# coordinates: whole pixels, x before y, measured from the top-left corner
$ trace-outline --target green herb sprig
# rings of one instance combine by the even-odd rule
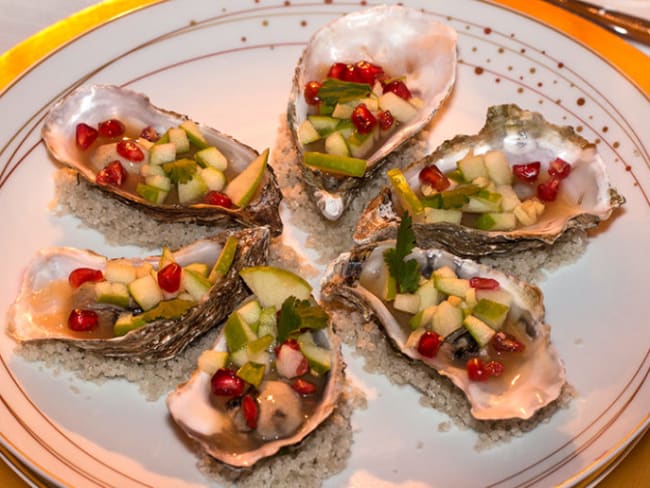
[[[396,247],[389,249],[384,252],[384,260],[388,267],[390,275],[395,278],[400,293],[413,293],[418,289],[420,277],[419,265],[414,258],[404,262],[404,259],[412,250],[415,246],[415,235],[412,229],[412,220],[407,211],[403,216],[398,229]]]

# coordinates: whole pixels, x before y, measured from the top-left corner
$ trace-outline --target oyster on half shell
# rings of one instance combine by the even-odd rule
[[[280,336],[287,333],[286,324],[282,316],[291,312],[288,302],[296,299],[292,296],[278,301],[282,306],[268,304],[257,294],[242,303],[226,322],[212,348],[203,352],[198,361],[199,366],[188,379],[167,396],[167,405],[172,418],[187,435],[196,440],[204,451],[214,458],[234,468],[249,468],[262,459],[276,454],[280,449],[295,448],[327,419],[335,408],[342,390],[344,367],[338,339],[333,333],[329,317],[308,293],[300,297],[318,310],[312,309],[310,326],[292,331],[289,340]],[[241,338],[233,330],[246,330],[247,342],[243,347],[233,345]],[[313,318],[323,313],[321,325],[315,328]],[[273,296],[278,296],[278,287],[274,285]],[[249,373],[261,369],[261,376]],[[257,308],[258,313],[249,313]]]
[[[502,152],[511,166],[537,161],[541,163],[540,177],[548,172],[550,162],[559,157],[570,165],[570,175],[562,181],[557,200],[549,203],[537,222],[531,225],[517,227],[511,230],[485,230],[455,223],[444,222],[428,223],[421,216],[413,215],[413,227],[419,247],[440,247],[463,257],[478,258],[485,256],[511,254],[552,244],[565,233],[573,229],[586,230],[609,218],[614,210],[624,203],[624,198],[611,186],[604,163],[594,144],[590,143],[568,126],[560,127],[545,121],[541,114],[521,109],[514,104],[489,107],[485,125],[477,135],[460,135],[444,142],[431,154],[404,169],[403,174],[410,187],[417,190],[420,186],[419,173],[425,167],[435,164],[443,174],[456,169],[457,162],[469,155],[482,155],[494,150]],[[368,205],[360,217],[353,237],[357,245],[394,237],[404,208],[394,187],[385,187]],[[513,187],[519,194],[517,185],[530,193],[530,185],[518,182],[515,177]]]
[[[384,298],[388,273],[384,260],[385,251],[395,246],[395,241],[384,241],[354,248],[351,252],[342,254],[329,265],[322,283],[322,296],[325,301],[341,301],[359,310],[367,321],[371,319],[378,323],[399,353],[425,364],[449,379],[464,392],[471,406],[471,415],[480,420],[517,418],[528,419],[538,410],[557,398],[565,382],[565,369],[555,349],[550,342],[550,328],[544,321],[543,294],[538,288],[486,266],[453,255],[441,250],[414,248],[407,258],[417,261],[423,281],[420,286],[428,287],[425,279],[435,283],[436,297],[427,307],[431,312],[430,318],[425,319],[427,312],[420,311],[415,315],[402,311],[403,306]],[[508,310],[497,333],[492,329],[486,337],[492,337],[503,332],[506,346],[514,344],[513,337],[523,348],[517,352],[497,352],[492,339],[485,345],[479,345],[477,337],[492,327],[471,329],[476,324],[466,321],[468,316],[479,316],[478,305],[484,298],[492,309]],[[486,363],[495,359],[505,366],[500,376],[481,381],[471,380],[465,363],[474,357]],[[496,281],[499,285],[498,289],[469,292],[463,299],[447,288],[448,294],[437,289],[445,287],[436,280],[443,278],[452,279],[446,283],[463,284],[466,292],[469,288],[468,281],[474,277]],[[437,353],[432,358],[420,350],[418,339],[424,331],[432,330],[443,339]],[[450,310],[465,318],[459,328],[449,327],[450,322],[443,318]],[[427,292],[416,292],[422,303]],[[458,278],[448,278],[451,272]],[[494,303],[508,304],[495,307]],[[480,306],[485,313],[485,304]],[[436,318],[440,310],[440,321]]]
[[[91,251],[67,247],[42,249],[25,270],[18,296],[8,312],[8,331],[18,342],[63,341],[79,348],[97,352],[108,357],[127,357],[139,362],[168,359],[175,356],[197,337],[220,323],[235,306],[249,294],[238,273],[241,268],[266,263],[270,232],[265,226],[232,232],[225,232],[208,239],[203,239],[173,252],[174,259],[179,266],[198,265],[212,267],[221,253],[229,235],[237,239],[237,248],[229,271],[197,299],[191,299],[180,315],[164,313],[122,335],[115,335],[112,330],[119,313],[137,308],[133,301],[128,305],[97,301],[95,283],[82,284],[75,295],[68,283],[70,272],[81,267],[105,272],[108,259]],[[98,328],[93,331],[76,332],[68,328],[68,318],[72,308],[87,308],[96,312],[100,318]],[[119,260],[139,268],[145,267],[155,274],[160,260],[159,255],[148,258]],[[142,311],[134,310],[133,317]]]
[[[282,225],[278,210],[281,194],[272,169],[267,165],[260,184],[251,200],[245,206],[229,208],[201,203],[153,203],[136,193],[135,182],[141,167],[146,161],[136,164],[114,157],[109,144],[100,145],[90,156],[76,145],[76,129],[78,124],[83,123],[95,127],[101,122],[112,119],[119,119],[126,127],[126,136],[138,142],[138,136],[144,128],[153,128],[158,136],[162,136],[168,129],[177,127],[189,120],[187,116],[154,106],[145,95],[116,86],[106,85],[91,85],[78,88],[56,103],[49,112],[42,129],[42,137],[48,150],[56,160],[75,170],[90,184],[129,207],[142,212],[159,222],[184,222],[215,226],[217,230],[237,226],[253,227],[259,225],[268,225],[274,235],[281,233]],[[195,124],[209,146],[215,146],[227,159],[228,165],[224,172],[229,181],[244,170],[258,155],[257,151],[231,137],[203,124]],[[124,187],[97,184],[97,173],[112,159],[120,160],[128,173]],[[142,147],[144,154],[148,155],[147,149]],[[108,150],[100,152],[103,147]]]
[[[366,179],[378,171],[383,160],[405,142],[416,135],[432,118],[451,91],[455,81],[456,63],[456,33],[452,28],[437,22],[433,16],[422,11],[400,6],[379,6],[346,15],[322,27],[310,39],[296,68],[288,109],[288,120],[292,136],[298,150],[299,158],[303,163],[305,148],[298,135],[299,126],[307,119],[309,106],[303,95],[304,85],[313,80],[321,80],[326,77],[329,67],[334,63],[352,63],[366,61],[382,67],[385,73],[395,77],[405,77],[409,88],[422,102],[416,116],[408,122],[401,125],[366,156],[367,164],[365,174],[361,177],[343,176],[302,165],[304,179],[310,187],[317,205],[324,217],[337,221]]]

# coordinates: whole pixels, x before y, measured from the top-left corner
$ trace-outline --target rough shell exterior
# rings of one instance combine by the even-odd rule
[[[328,381],[317,409],[302,425],[295,434],[288,437],[265,441],[258,447],[249,451],[239,451],[230,444],[220,444],[215,437],[206,438],[196,433],[190,426],[200,418],[211,423],[210,429],[216,430],[227,429],[231,421],[228,416],[215,410],[210,401],[211,391],[210,383],[211,375],[198,369],[192,375],[188,381],[178,386],[167,398],[167,404],[172,417],[185,433],[196,440],[209,455],[222,462],[237,468],[247,468],[253,466],[257,461],[275,454],[281,449],[292,447],[299,448],[299,444],[333,413],[343,388],[345,364],[342,359],[339,340],[332,331],[330,323],[328,329],[322,330],[320,338],[328,345],[332,352],[332,366],[328,373]],[[212,349],[221,351],[226,350],[224,333],[222,331]]]
[[[515,105],[501,105],[488,108],[486,124],[477,135],[460,135],[441,144],[434,153],[408,166],[404,173],[411,186],[418,186],[418,174],[424,166],[435,164],[444,172],[455,169],[457,161],[461,159],[471,150],[478,155],[494,149],[503,151],[511,164],[538,161],[542,162],[542,171],[546,170],[548,162],[559,156],[572,166],[572,173],[563,183],[564,192],[572,202],[557,215],[542,214],[542,218],[534,225],[509,231],[486,231],[448,223],[424,224],[414,221],[413,227],[419,247],[440,247],[463,257],[478,258],[484,256],[509,254],[542,247],[555,241],[569,229],[588,229],[609,218],[613,210],[624,203],[624,198],[611,187],[604,163],[597,152],[596,147],[577,134],[571,126],[560,127],[547,122],[539,113],[523,110]],[[395,237],[400,220],[401,210],[391,188],[384,188],[369,204],[363,212],[355,229],[354,240],[359,244]]]
[[[424,250],[416,248],[410,256],[417,260],[424,275],[429,276],[432,271],[442,266],[450,266],[461,279],[476,276],[496,279],[504,290],[508,291],[513,297],[513,308],[517,310],[519,325],[530,339],[531,343],[518,370],[518,380],[506,386],[494,388],[489,382],[474,382],[469,380],[464,367],[454,366],[442,353],[431,359],[421,356],[415,349],[405,347],[409,334],[404,326],[400,325],[381,299],[358,283],[362,272],[373,274],[383,265],[383,251],[395,245],[394,240],[357,247],[350,252],[342,254],[330,264],[323,279],[321,292],[324,300],[329,301],[339,300],[358,309],[365,319],[378,322],[397,350],[413,360],[421,361],[436,370],[439,374],[447,377],[464,392],[471,406],[471,413],[475,418],[483,420],[490,419],[529,418],[538,410],[558,398],[565,381],[564,367],[555,349],[550,343],[550,328],[544,321],[543,295],[539,288],[488,267],[437,249]]]
[[[31,311],[28,297],[33,290],[37,290],[53,279],[66,279],[71,270],[84,265],[96,269],[104,269],[106,258],[93,252],[69,248],[53,248],[41,250],[26,270],[18,297],[8,312],[9,332],[17,341],[64,341],[79,348],[98,352],[108,357],[124,357],[139,362],[165,360],[175,356],[197,337],[220,323],[242,299],[250,293],[238,273],[242,268],[266,263],[270,232],[265,226],[217,235],[211,239],[199,241],[174,253],[178,262],[188,264],[208,254],[215,260],[229,233],[239,239],[239,246],[231,268],[225,277],[210,289],[200,302],[178,318],[157,320],[122,336],[106,339],[80,339],[67,336],[63,327],[61,334],[53,334],[47,329],[41,328],[31,320]],[[156,256],[150,260],[153,264],[159,262]]]
[[[395,133],[373,154],[367,158],[368,164],[367,174],[360,178],[331,175],[302,165],[303,174],[323,215],[330,220],[338,219],[368,177],[380,169],[382,160],[402,144],[417,134],[432,118],[451,91],[455,81],[456,71],[456,32],[451,28],[435,21],[433,17],[422,11],[400,6],[380,6],[342,16],[318,30],[311,38],[296,68],[288,110],[289,126],[301,160],[304,150],[297,137],[298,126],[307,118],[307,105],[303,96],[303,87],[308,81],[324,79],[330,65],[336,62],[352,63],[363,60],[382,66],[386,72],[406,76],[409,87],[418,93],[424,104],[418,117]]]
[[[115,86],[105,85],[82,86],[68,95],[53,106],[44,123],[42,137],[49,151],[56,160],[76,170],[88,182],[117,200],[161,222],[188,222],[227,228],[236,225],[249,227],[259,225],[268,225],[275,236],[282,232],[282,224],[278,210],[281,194],[273,170],[268,166],[257,196],[243,209],[228,209],[200,203],[189,205],[169,204],[155,205],[134,194],[112,186],[107,187],[95,184],[95,171],[88,166],[80,163],[80,154],[75,144],[75,129],[77,124],[82,122],[93,125],[116,116],[126,123],[139,127],[151,126],[161,134],[170,127],[175,127],[187,120],[187,116],[153,106],[145,95]],[[228,158],[231,168],[240,173],[257,155],[256,151],[231,137],[202,124],[197,124],[209,144],[216,146]]]

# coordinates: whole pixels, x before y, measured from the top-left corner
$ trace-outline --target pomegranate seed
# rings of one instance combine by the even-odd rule
[[[212,393],[217,396],[239,396],[243,393],[245,386],[245,381],[237,376],[235,371],[223,367],[215,372],[211,379],[211,385]]]
[[[356,76],[361,82],[373,85],[377,79],[379,79],[384,76],[384,70],[380,66],[374,65],[366,61],[358,61],[354,67]]]
[[[332,78],[342,80],[343,78],[343,73],[346,69],[347,68],[346,64],[338,62],[339,63],[336,63],[332,64],[328,71],[327,76],[328,78]]]
[[[83,283],[88,282],[96,282],[101,281],[104,279],[102,271],[90,268],[83,268],[76,268],[69,274],[68,281],[72,288],[76,288],[80,287]]]
[[[370,111],[365,104],[361,103],[355,107],[352,113],[351,118],[352,122],[360,134],[366,134],[370,133],[377,123],[377,121],[373,114]]]
[[[425,357],[430,358],[435,357],[437,353],[441,343],[441,337],[437,334],[431,331],[427,331],[422,334],[419,340],[417,349],[420,354]]]
[[[171,263],[161,269],[157,274],[157,279],[159,287],[165,291],[172,293],[178,291],[180,287],[182,270],[181,266],[176,263]]]
[[[259,406],[256,400],[250,395],[246,395],[242,398],[241,405],[241,410],[247,425],[249,428],[254,429],[257,427],[257,423],[259,414]]]
[[[529,163],[512,165],[513,174],[522,181],[527,182],[532,182],[536,180],[540,171],[541,163],[537,161]]]
[[[71,330],[78,331],[88,331],[93,329],[99,324],[99,318],[96,312],[91,310],[73,309],[68,318],[68,326]]]
[[[116,119],[109,119],[98,124],[98,130],[99,134],[103,137],[108,137],[108,138],[121,136],[125,132],[125,128],[124,124],[120,121]]]
[[[500,376],[503,372],[505,368],[503,364],[498,361],[490,361],[486,364],[485,364],[484,368],[488,375],[496,377]]]
[[[467,361],[466,366],[467,373],[470,380],[475,381],[485,381],[489,378],[489,374],[485,369],[483,362],[478,358],[472,358]]]
[[[498,281],[494,279],[489,278],[477,277],[473,277],[469,280],[470,287],[477,289],[492,290],[499,289],[500,285]]]
[[[159,138],[159,136],[157,132],[153,127],[149,126],[147,126],[141,131],[140,136],[142,138],[151,142],[156,142]]]
[[[313,394],[316,390],[316,386],[310,382],[299,378],[294,381],[291,386],[294,390],[300,394],[305,395]]]
[[[231,199],[226,194],[216,191],[210,191],[203,197],[203,202],[207,204],[212,205],[223,207],[228,209],[233,207],[233,203]]]
[[[96,184],[107,186],[107,185],[122,186],[127,177],[127,172],[119,161],[116,160],[111,162],[98,173],[96,177]]]
[[[421,170],[419,174],[419,178],[421,182],[431,186],[438,191],[443,191],[450,186],[450,181],[439,169],[436,165],[429,165],[431,166],[426,166]]]
[[[564,179],[569,176],[571,170],[571,166],[565,161],[560,158],[556,158],[555,160],[550,163],[548,171],[552,177],[556,177],[560,179]]]
[[[87,149],[96,139],[99,133],[96,129],[84,123],[79,123],[76,127],[76,143],[79,148],[83,150]]]
[[[561,182],[560,178],[556,177],[552,177],[547,181],[538,185],[537,190],[537,195],[541,201],[554,201],[557,197],[559,186]]]
[[[140,147],[133,141],[127,140],[123,140],[118,142],[116,148],[119,155],[130,161],[135,162],[140,162],[144,160],[144,154]]]
[[[318,93],[322,85],[322,84],[317,81],[309,81],[305,86],[303,92],[305,100],[308,105],[317,105],[321,102],[318,96]]]
[[[298,343],[296,339],[288,339],[283,342],[283,343],[276,347],[276,355],[278,354],[281,347],[282,346],[286,345],[295,350],[300,351],[300,348]]]
[[[355,68],[355,66],[351,64],[347,64],[343,70],[341,74],[343,81],[355,82],[360,83],[362,82],[359,72]]]
[[[491,340],[491,344],[494,349],[499,352],[520,352],[525,349],[525,345],[519,341],[511,335],[501,331],[500,331],[495,334]]]
[[[400,80],[395,80],[383,86],[383,93],[390,92],[394,93],[396,95],[405,100],[409,100],[412,96],[410,91],[404,82]]]
[[[394,123],[394,119],[390,111],[386,110],[387,111],[381,111],[377,116],[378,121],[379,125],[382,130],[388,130],[392,127]]]

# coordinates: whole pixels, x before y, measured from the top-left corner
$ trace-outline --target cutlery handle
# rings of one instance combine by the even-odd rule
[[[639,17],[612,10],[580,0],[545,0],[549,3],[553,4],[585,18],[619,35],[643,44],[650,46],[650,21]]]

